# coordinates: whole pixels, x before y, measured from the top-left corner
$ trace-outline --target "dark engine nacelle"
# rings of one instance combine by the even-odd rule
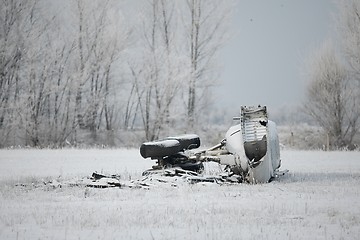
[[[200,139],[198,135],[192,134],[185,134],[187,135],[182,135],[174,137],[170,137],[160,140],[150,142],[146,142],[141,145],[140,149],[140,153],[143,158],[160,159],[169,156],[174,155],[180,152],[191,149],[198,148],[200,145]]]

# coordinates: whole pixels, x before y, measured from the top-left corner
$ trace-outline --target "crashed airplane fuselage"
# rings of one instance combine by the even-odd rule
[[[240,120],[239,124],[233,126],[226,132],[225,137],[219,144],[209,149],[197,152],[189,149],[197,149],[200,145],[200,138],[194,134],[190,134],[172,137],[156,141],[143,143],[140,148],[140,152],[143,157],[157,160],[157,164],[153,168],[154,170],[178,167],[187,170],[200,172],[203,168],[203,162],[208,161],[214,161],[227,166],[230,170],[229,174],[235,174],[241,177],[241,182],[258,183],[264,183],[269,181],[278,174],[278,170],[281,164],[280,157],[279,141],[277,133],[276,124],[268,119],[267,110],[265,106],[259,107],[241,107],[241,112],[240,116],[233,119]]]

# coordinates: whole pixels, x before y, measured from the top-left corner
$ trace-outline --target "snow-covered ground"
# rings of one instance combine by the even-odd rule
[[[232,185],[200,184],[192,185],[184,183],[175,187],[165,184],[154,186],[150,190],[123,188],[96,189],[80,187],[44,188],[30,185],[48,179],[55,179],[59,181],[88,176],[94,171],[120,174],[122,179],[126,180],[140,178],[141,172],[152,165],[152,161],[142,159],[137,149],[127,150],[29,150],[0,150],[0,239],[257,239],[358,239],[360,235],[360,152],[281,151],[283,168],[291,170],[288,175],[270,183],[259,185],[240,184]],[[17,186],[22,182],[25,186]]]

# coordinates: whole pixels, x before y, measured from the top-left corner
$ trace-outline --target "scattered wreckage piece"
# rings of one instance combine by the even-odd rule
[[[94,172],[91,177],[86,177],[78,178],[78,177],[70,179],[62,179],[61,177],[54,179],[44,179],[34,180],[30,182],[20,183],[15,184],[16,187],[21,187],[28,190],[31,189],[37,189],[35,188],[46,190],[52,190],[71,187],[82,187],[101,188],[105,188],[116,187],[121,188],[124,184],[120,182],[120,175],[105,175]]]
[[[241,176],[232,174],[231,175],[224,173],[217,175],[211,175],[205,176],[194,171],[185,170],[179,167],[171,168],[161,169],[144,172],[143,177],[137,180],[125,181],[120,182],[120,180],[115,176],[110,176],[94,173],[90,183],[86,183],[86,187],[99,188],[108,188],[112,187],[127,188],[140,188],[147,189],[154,188],[160,186],[166,186],[177,187],[182,184],[210,183],[221,184],[228,184],[241,183],[242,181]]]
[[[95,171],[90,179],[89,177],[87,182],[86,180],[85,187],[100,188],[105,188],[116,187],[120,188],[123,187],[123,184],[121,184],[119,175],[108,175],[100,174],[96,172]]]

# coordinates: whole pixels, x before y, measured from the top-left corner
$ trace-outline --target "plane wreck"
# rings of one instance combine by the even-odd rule
[[[227,177],[236,176],[239,182],[258,183],[265,183],[278,176],[285,173],[278,171],[281,165],[279,141],[275,122],[269,120],[266,106],[247,107],[243,105],[240,112],[240,116],[233,119],[240,122],[229,128],[225,135],[225,138],[216,145],[208,149],[196,151],[200,146],[200,139],[198,135],[194,134],[189,134],[165,138],[166,139],[143,143],[140,148],[140,153],[143,158],[149,158],[156,161],[156,164],[150,169],[144,172],[144,175],[155,173],[165,170],[177,169],[199,173],[203,170],[203,163],[213,161],[225,166]]]

